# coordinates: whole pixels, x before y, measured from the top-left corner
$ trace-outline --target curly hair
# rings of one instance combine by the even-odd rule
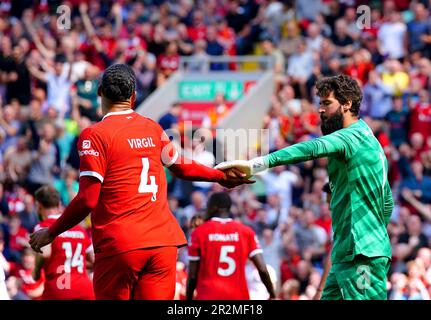
[[[363,95],[357,81],[346,75],[341,74],[339,75],[330,77],[326,77],[318,80],[316,84],[317,94],[320,97],[325,97],[329,96],[332,91],[334,96],[342,105],[347,103],[351,100],[352,104],[350,111],[354,114],[352,115],[358,116]]]
[[[132,95],[135,90],[136,84],[136,78],[134,72],[131,67],[125,64],[115,64],[108,67],[104,72],[101,81],[101,88],[103,96],[107,98],[113,102],[125,101],[129,99]]]

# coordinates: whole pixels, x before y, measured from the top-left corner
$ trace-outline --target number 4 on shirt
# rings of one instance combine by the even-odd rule
[[[155,176],[150,176],[150,184],[148,184],[149,161],[149,159],[147,158],[142,158],[142,165],[143,165],[140,178],[140,182],[138,190],[139,193],[152,193],[152,196],[151,201],[156,201],[157,199],[158,186],[155,181]]]

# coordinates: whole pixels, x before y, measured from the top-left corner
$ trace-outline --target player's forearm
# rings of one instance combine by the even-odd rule
[[[263,270],[259,271],[259,275],[262,282],[265,286],[269,294],[271,299],[273,299],[276,297],[274,288],[268,270],[266,269],[267,270]]]
[[[222,180],[224,176],[224,172],[203,165],[195,161],[181,157],[177,162],[169,167],[169,169],[173,174],[175,176],[181,179],[195,181],[218,182]]]
[[[195,278],[188,278],[187,282],[186,295],[186,299],[188,300],[192,300],[193,298],[195,287],[196,289],[197,279]]]
[[[326,136],[313,140],[302,142],[296,144],[274,152],[262,158],[265,164],[269,168],[275,167],[280,165],[293,164],[327,156],[338,153],[340,150],[340,143],[334,139],[328,139]]]
[[[77,225],[79,223],[96,207],[99,197],[101,187],[101,183],[96,178],[84,176],[80,178],[79,191],[77,195],[66,208],[61,216],[49,227],[49,233],[54,237]]]
[[[331,257],[329,252],[325,262],[324,269],[319,286],[317,289],[319,291],[323,291],[328,275],[332,266]]]

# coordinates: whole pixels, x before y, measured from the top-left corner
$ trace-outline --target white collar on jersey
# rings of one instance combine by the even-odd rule
[[[230,218],[226,218],[214,217],[212,218],[211,219],[211,220],[219,222],[224,223],[232,221],[232,219]]]
[[[111,112],[107,113],[102,119],[103,121],[106,117],[110,116],[115,115],[123,115],[133,113],[134,111],[133,109],[129,109],[124,111]]]
[[[46,218],[53,219],[57,219],[62,215],[60,214],[51,214]]]

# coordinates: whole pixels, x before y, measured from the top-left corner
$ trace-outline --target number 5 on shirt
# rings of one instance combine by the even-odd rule
[[[227,255],[230,253],[234,253],[236,247],[228,245],[224,245],[226,246],[221,246],[220,256],[219,261],[220,263],[224,262],[228,265],[227,268],[223,268],[219,267],[217,270],[218,275],[222,276],[227,277],[231,275],[235,272],[236,266],[235,260]]]
[[[138,190],[139,193],[152,193],[152,199],[151,199],[153,202],[157,200],[156,196],[158,191],[158,186],[155,182],[155,176],[150,176],[150,184],[148,184],[148,174],[150,166],[149,165],[149,159],[147,158],[142,158],[142,165],[143,165],[140,178],[140,182]]]

